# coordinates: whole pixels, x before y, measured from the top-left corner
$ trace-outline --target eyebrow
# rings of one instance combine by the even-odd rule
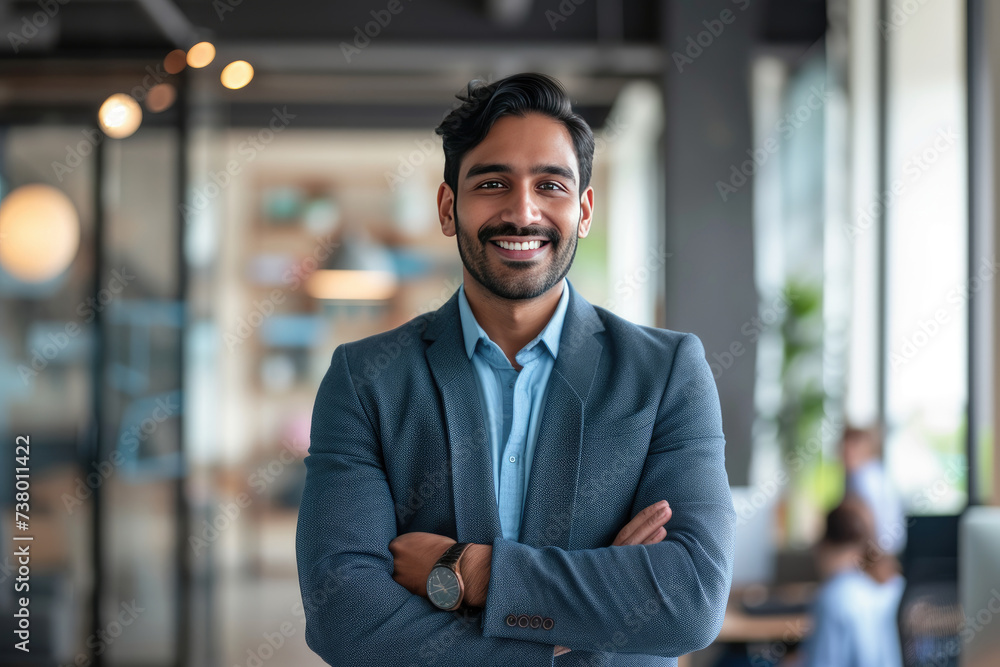
[[[472,165],[465,176],[465,180],[484,174],[493,173],[510,173],[514,170],[509,165],[500,163],[485,164],[481,163]],[[574,173],[569,169],[563,166],[554,164],[544,164],[532,167],[530,173],[535,174],[551,174],[561,176],[575,183],[576,179]]]

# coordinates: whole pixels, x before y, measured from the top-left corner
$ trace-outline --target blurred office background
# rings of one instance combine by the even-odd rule
[[[733,599],[717,644],[684,659],[688,665],[776,664],[793,652],[809,626],[808,602],[819,581],[811,550],[846,486],[840,441],[846,428],[879,426],[877,459],[905,518],[888,531],[906,535],[900,558],[908,584],[898,621],[906,664],[988,664],[990,634],[1000,635],[990,592],[1000,588],[1000,524],[990,507],[1000,504],[998,270],[1000,165],[1000,9],[985,0],[454,0],[250,3],[239,0],[20,0],[0,2],[0,436],[0,543],[0,663],[12,665],[320,665],[305,644],[293,544],[313,399],[336,345],[394,327],[445,302],[461,283],[461,264],[453,241],[440,233],[434,205],[444,159],[434,129],[472,77],[491,81],[519,71],[544,71],[560,79],[597,136],[595,222],[568,276],[585,298],[635,322],[699,334],[717,382],[727,439],[727,466],[739,519]],[[30,435],[31,654],[14,650],[15,576],[15,438]]]

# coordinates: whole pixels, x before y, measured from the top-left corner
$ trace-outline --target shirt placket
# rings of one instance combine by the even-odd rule
[[[538,349],[536,346],[529,358],[517,358],[518,363],[522,365],[522,369],[517,375],[512,387],[506,387],[505,391],[512,391],[512,401],[513,411],[511,428],[502,454],[501,485],[503,489],[510,522],[515,529],[514,534],[519,533],[520,512],[514,511],[522,502],[524,481],[523,476],[524,464],[523,457],[525,449],[531,405],[531,397],[528,392],[535,369]]]

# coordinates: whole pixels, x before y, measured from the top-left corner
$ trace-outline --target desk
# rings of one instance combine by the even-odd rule
[[[771,614],[749,614],[743,608],[744,595],[762,594],[770,594],[790,602],[808,600],[815,588],[815,584],[796,584],[769,589],[735,589],[731,591],[721,630],[715,643],[747,644],[759,643],[776,645],[782,653],[790,645],[799,643],[808,633],[811,627],[811,619],[809,613]],[[691,654],[679,657],[678,667],[689,667],[693,664]]]
[[[720,633],[716,641],[732,643],[773,642],[798,643],[808,634],[811,624],[810,614],[806,613],[773,614],[750,614],[743,610],[741,593],[735,593],[730,596]]]

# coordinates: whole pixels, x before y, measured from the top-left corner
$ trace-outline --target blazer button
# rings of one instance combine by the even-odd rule
[[[542,623],[542,617],[538,615],[535,615],[530,618],[529,624],[532,629],[536,629],[540,627]]]
[[[549,617],[545,617],[542,621],[542,628],[546,630],[550,630],[554,625],[554,620]]]
[[[527,628],[529,624],[529,618],[527,614],[523,614],[518,617],[518,626],[522,628]]]
[[[517,625],[518,620],[516,615],[510,613],[505,619],[508,626],[513,626]]]

